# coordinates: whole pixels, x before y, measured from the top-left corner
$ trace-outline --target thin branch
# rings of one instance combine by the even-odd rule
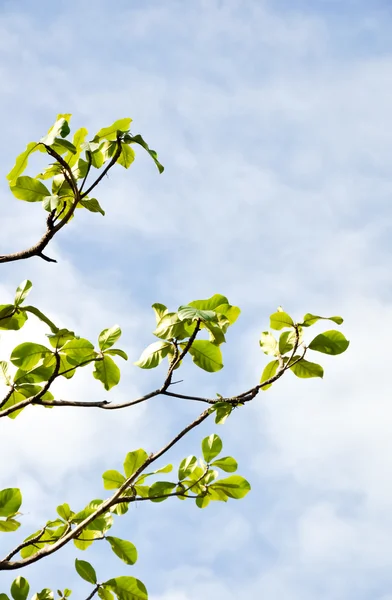
[[[83,188],[86,182],[91,168],[92,162],[92,156],[91,152],[87,152],[87,161],[88,163],[85,176],[79,189],[79,195],[83,194],[82,193]]]
[[[21,550],[24,548],[37,542],[39,542],[40,539],[44,534],[46,530],[46,526],[44,526],[37,535],[21,543],[10,552],[4,559],[4,561],[8,561],[16,554]]]
[[[80,199],[82,199],[87,196],[88,196],[91,191],[96,187],[114,165],[117,161],[120,155],[122,150],[121,139],[117,136],[117,147],[115,152],[111,160],[102,172],[88,189],[85,193],[80,194]]]
[[[96,586],[90,594],[86,599],[87,600],[91,600],[98,591],[102,585],[98,584]]]
[[[9,391],[6,395],[2,400],[0,403],[0,409],[3,407],[12,395],[14,391],[14,386],[12,386]]]
[[[36,562],[57,551],[64,546],[71,540],[77,538],[80,533],[93,521],[98,517],[107,512],[111,507],[120,502],[123,502],[121,495],[133,484],[146,468],[167,452],[185,436],[190,431],[202,423],[211,414],[208,408],[196,418],[193,422],[188,425],[167,444],[162,449],[155,453],[150,455],[132,476],[128,477],[122,485],[117,489],[115,493],[98,507],[94,512],[81,522],[74,528],[56,542],[50,546],[46,546],[33,555],[24,559],[14,561],[10,561],[5,559],[0,561],[0,570],[14,570]]]

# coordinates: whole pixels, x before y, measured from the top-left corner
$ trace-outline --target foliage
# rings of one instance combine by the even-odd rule
[[[155,463],[193,429],[212,416],[219,426],[232,414],[234,408],[243,407],[288,371],[300,378],[323,377],[323,366],[305,359],[309,352],[337,355],[345,351],[349,343],[339,330],[327,330],[305,343],[304,333],[310,326],[325,318],[308,313],[298,322],[280,308],[270,316],[270,331],[262,332],[259,343],[263,353],[272,358],[262,370],[260,381],[248,390],[229,397],[208,398],[173,392],[173,373],[190,357],[196,367],[213,374],[223,368],[222,346],[230,328],[236,321],[241,311],[223,295],[217,293],[208,299],[192,301],[173,310],[159,303],[152,305],[155,317],[154,341],[143,350],[136,365],[143,369],[155,369],[166,359],[167,366],[161,387],[139,398],[118,405],[107,401],[85,402],[58,400],[50,390],[57,378],[71,379],[82,368],[91,368],[93,375],[108,392],[120,382],[120,361],[129,359],[118,343],[122,333],[119,326],[106,327],[98,335],[97,342],[91,341],[66,328],[59,328],[39,308],[26,303],[33,284],[28,279],[17,286],[14,302],[0,306],[0,330],[20,330],[29,318],[39,319],[47,330],[47,344],[25,341],[15,347],[8,358],[1,356],[0,375],[8,391],[0,402],[0,417],[17,418],[24,409],[83,407],[107,410],[128,408],[159,395],[172,396],[182,401],[195,400],[207,406],[197,417],[180,431],[160,451],[149,453],[143,449],[130,450],[124,458],[122,469],[116,466],[102,474],[105,499],[93,499],[83,508],[71,507],[66,503],[59,505],[48,521],[22,541],[0,560],[0,570],[17,570],[44,559],[71,542],[80,551],[86,551],[96,540],[106,540],[108,548],[127,566],[134,566],[137,560],[137,551],[133,542],[111,536],[109,532],[115,520],[126,514],[131,503],[146,502],[158,503],[175,498],[187,501],[193,500],[198,508],[204,509],[211,503],[244,498],[250,490],[250,483],[237,473],[238,463],[232,456],[222,456],[223,442],[215,432],[201,440],[201,454],[184,457],[175,470],[172,464],[155,467]],[[73,218],[77,208],[105,214],[98,200],[90,195],[106,174],[116,163],[128,169],[134,160],[134,145],[140,145],[148,152],[161,173],[163,169],[157,157],[140,135],[130,134],[131,119],[121,119],[99,131],[90,142],[86,142],[87,132],[84,128],[77,130],[70,141],[69,114],[61,114],[40,142],[30,142],[8,175],[11,192],[18,199],[30,202],[40,202],[47,214],[45,235],[29,249],[0,257],[0,262],[11,262],[37,256],[49,262],[56,262],[42,253],[56,233]],[[122,575],[102,582],[93,565],[76,557],[75,570],[86,583],[88,599],[95,595],[106,600],[147,599],[147,589],[137,577]],[[15,531],[20,527],[22,494],[18,487],[0,490],[0,531],[4,533]],[[37,151],[45,153],[55,160],[34,177],[24,175],[30,155]],[[10,593],[13,600],[27,600],[29,593],[29,582],[19,575],[11,585]],[[51,600],[55,592],[45,588],[31,597],[35,600]],[[61,599],[69,598],[71,589],[56,592]],[[94,168],[99,172],[94,181],[87,183]],[[343,320],[336,316],[327,318],[339,326]],[[0,600],[10,599],[9,594],[2,592]]]

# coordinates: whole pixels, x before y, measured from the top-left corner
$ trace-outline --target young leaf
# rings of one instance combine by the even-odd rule
[[[289,330],[291,331],[286,331],[281,334],[279,340],[279,351],[282,355],[286,353],[291,351],[294,347],[295,342],[296,338],[296,334],[295,330]],[[299,342],[301,338],[299,335]]]
[[[274,336],[267,331],[266,332],[262,332],[260,340],[260,345],[264,353],[268,355],[276,356],[278,352],[278,343]]]
[[[124,471],[127,478],[134,474],[137,470],[148,458],[148,454],[142,449],[137,449],[139,450],[132,451],[127,454],[124,461]]]
[[[0,491],[0,517],[9,517],[14,515],[18,512],[22,502],[22,496],[19,488],[7,488]]]
[[[277,311],[279,312],[273,313],[270,317],[270,327],[275,330],[281,330],[281,329],[294,326],[294,323],[291,317],[286,313],[282,311]]]
[[[68,504],[64,502],[64,504],[58,506],[56,510],[56,511],[60,517],[66,521],[70,519],[73,514]]]
[[[189,352],[192,357],[193,362],[202,369],[209,372],[216,372],[223,368],[222,355],[220,348],[208,340],[195,340],[189,350]]]
[[[324,373],[323,368],[319,365],[315,363],[303,359],[298,362],[292,366],[290,368],[297,377],[302,378],[307,378],[318,377],[323,378]],[[295,360],[300,357],[296,356],[292,359]]]
[[[89,562],[81,560],[75,559],[75,568],[80,577],[86,581],[93,584],[97,584],[97,578],[95,570]]]
[[[233,457],[225,457],[223,458],[218,459],[210,464],[212,465],[210,466],[216,466],[226,472],[234,472],[236,471],[238,467],[238,463],[236,461]]]
[[[334,322],[340,326],[343,322],[343,318],[339,316],[325,317],[323,317],[311,314],[312,313],[308,313],[304,316],[302,324],[301,325],[305,327],[308,327],[320,320],[329,320]]]
[[[117,158],[117,163],[124,167],[124,168],[128,169],[133,162],[135,158],[135,154],[132,148],[126,144],[122,143],[121,148],[121,153],[118,159]]]
[[[341,332],[334,330],[330,330],[316,336],[311,342],[308,347],[313,350],[327,354],[333,355],[337,355],[343,353],[349,347],[349,342]]]
[[[215,434],[211,434],[211,435],[207,437],[202,440],[202,449],[204,460],[208,463],[218,455],[221,451],[223,446],[222,441],[219,436]]]
[[[20,175],[21,175],[26,168],[28,163],[28,160],[31,154],[39,149],[39,145],[35,142],[30,142],[27,146],[25,150],[17,158],[15,164],[11,171],[8,173],[7,178],[12,186]]]
[[[117,137],[117,132],[119,131],[123,133],[129,131],[132,120],[131,118],[125,118],[117,120],[111,126],[100,129],[94,138],[94,143],[104,139],[110,141],[115,141]]]
[[[43,589],[41,592],[34,594],[34,596],[30,599],[33,600],[53,600],[54,596],[53,591],[47,588]]]
[[[25,299],[29,293],[30,289],[32,288],[32,284],[30,280],[24,280],[18,287],[16,291],[14,302],[14,303],[17,308],[20,304],[22,304]]]
[[[110,536],[106,536],[106,540],[109,542],[114,553],[124,562],[129,565],[133,565],[137,560],[137,550],[135,546],[131,542],[115,537]]]
[[[28,596],[30,587],[28,581],[24,577],[18,576],[13,582],[11,586],[11,594],[14,600],[26,600]]]
[[[116,470],[108,470],[103,473],[102,477],[103,477],[104,488],[109,490],[110,489],[117,489],[125,482],[125,477],[121,473]]]
[[[120,338],[121,334],[121,330],[118,325],[114,325],[113,327],[105,329],[101,332],[98,339],[99,345],[100,350],[103,351],[113,346],[116,341]]]
[[[137,362],[133,363],[137,366],[144,369],[149,369],[154,368],[159,365],[162,360],[168,353],[172,345],[168,342],[163,341],[161,342],[155,342],[149,345],[142,353],[142,354]]]
[[[44,198],[51,195],[50,192],[42,182],[38,180],[32,178],[28,176],[22,176],[17,178],[14,184],[9,187],[16,198],[29,202],[42,202]]]
[[[63,138],[67,136],[70,132],[70,130],[68,122],[72,114],[59,114],[55,123],[49,130],[47,135],[41,138],[40,142],[45,145],[50,146],[54,143],[56,137],[60,136]]]
[[[278,367],[279,363],[278,360],[274,360],[269,363],[268,363],[264,369],[260,380],[260,384],[262,384],[266,381],[268,380],[276,374]],[[264,391],[271,387],[272,383],[271,384],[263,385],[261,389]]]

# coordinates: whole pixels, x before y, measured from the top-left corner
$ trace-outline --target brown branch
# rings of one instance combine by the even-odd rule
[[[121,139],[117,136],[117,147],[115,152],[111,160],[102,172],[88,189],[85,193],[80,194],[80,199],[82,199],[88,195],[100,182],[103,178],[114,165],[117,161],[120,155],[122,150]]]
[[[0,561],[0,570],[15,570],[36,562],[57,551],[65,545],[71,540],[77,538],[80,533],[93,521],[98,517],[105,513],[113,506],[123,501],[120,496],[133,484],[146,468],[167,452],[185,436],[190,431],[202,423],[211,414],[208,408],[196,418],[193,422],[188,425],[167,444],[159,451],[149,456],[133,475],[127,478],[123,484],[116,491],[113,495],[104,502],[90,515],[78,524],[74,528],[52,545],[43,548],[33,555],[16,561],[11,561],[4,559]]]

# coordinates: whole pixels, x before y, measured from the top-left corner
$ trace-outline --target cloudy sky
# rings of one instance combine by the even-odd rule
[[[73,112],[73,128],[86,126],[92,134],[121,117],[133,117],[133,131],[142,133],[167,168],[161,176],[141,148],[130,170],[114,169],[97,194],[107,216],[80,214],[52,243],[47,253],[59,259],[57,266],[37,259],[1,266],[1,304],[10,300],[17,284],[27,277],[35,283],[30,300],[62,324],[93,340],[103,328],[119,322],[130,361],[123,366],[121,384],[110,393],[110,400],[122,401],[155,388],[163,378],[163,371],[143,372],[132,365],[151,338],[154,321],[150,305],[159,301],[173,307],[220,292],[243,309],[224,349],[225,370],[211,376],[186,365],[182,392],[234,394],[257,383],[266,360],[257,342],[278,304],[298,319],[306,312],[344,315],[343,331],[352,342],[346,355],[332,359],[322,357],[325,380],[302,381],[290,374],[245,409],[234,414],[222,428],[210,422],[182,441],[169,458],[174,462],[198,451],[201,438],[215,431],[223,437],[225,454],[235,455],[253,490],[244,500],[199,510],[189,502],[143,503],[118,522],[112,534],[131,540],[139,549],[139,562],[129,568],[98,543],[84,554],[70,547],[21,573],[38,589],[72,587],[76,599],[88,597],[90,589],[73,570],[74,557],[92,561],[101,581],[119,574],[131,574],[145,581],[152,600],[233,600],[239,598],[299,600],[392,600],[392,420],[388,354],[392,327],[391,276],[391,203],[392,10],[388,0],[270,0],[108,1],[0,2],[0,102],[2,131],[0,200],[2,208],[0,253],[18,250],[37,240],[45,227],[42,207],[17,201],[9,191],[4,177],[27,142],[42,137],[59,112]],[[197,406],[163,398],[114,415],[91,410],[32,410],[0,424],[0,487],[21,486],[24,498],[23,534],[34,531],[66,500],[76,511],[92,498],[103,497],[101,473],[108,468],[120,468],[125,453],[140,446],[154,452],[197,413]],[[87,371],[56,388],[59,397],[100,400],[109,396]],[[44,329],[31,320],[20,336],[6,333],[0,338],[2,360],[19,340],[43,341]],[[21,538],[19,532],[1,538],[2,553]],[[15,573],[2,575],[0,591],[5,593]]]

